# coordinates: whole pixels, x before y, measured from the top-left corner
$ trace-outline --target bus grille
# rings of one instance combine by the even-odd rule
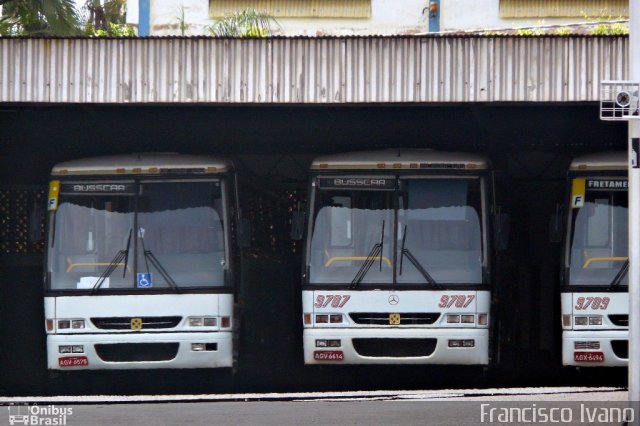
[[[131,330],[132,328],[131,323],[133,318],[138,318],[136,317],[103,317],[99,318],[89,318],[94,326],[99,329],[110,330]],[[179,316],[170,316],[168,317],[139,317],[142,321],[142,329],[162,329],[175,328],[183,318]]]
[[[574,349],[579,350],[596,350],[600,349],[600,343],[597,341],[578,341],[574,342]]]
[[[624,327],[628,327],[629,323],[628,315],[626,314],[616,314],[614,315],[609,315],[610,320],[614,325]]]
[[[399,313],[400,317],[400,324],[394,324],[397,325],[430,325],[435,323],[440,316],[440,313]],[[350,313],[349,316],[356,324],[381,325],[390,325],[390,313]]]
[[[393,357],[397,358],[410,357],[425,357],[431,355],[435,350],[438,339],[426,338],[428,339],[396,338],[353,338],[352,343],[354,348],[357,353],[362,356],[375,357]]]
[[[628,359],[628,340],[612,340],[611,343],[614,354],[619,358],[624,359]]]
[[[123,343],[121,344],[96,344],[95,349],[97,354],[103,361],[110,362],[138,362],[169,361],[176,357],[179,347],[179,343]]]

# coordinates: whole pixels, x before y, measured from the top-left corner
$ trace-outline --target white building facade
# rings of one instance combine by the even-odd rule
[[[217,20],[231,13],[245,9],[254,9],[274,16],[279,25],[275,35],[294,36],[390,35],[407,35],[431,32],[447,32],[517,28],[624,19],[628,17],[628,0],[172,0],[128,0],[127,21],[135,26],[147,20],[150,36],[189,35],[208,35],[207,28]]]

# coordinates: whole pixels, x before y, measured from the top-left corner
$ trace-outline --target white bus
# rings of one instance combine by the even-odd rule
[[[564,366],[627,366],[628,360],[628,235],[627,152],[610,152],[588,155],[575,159],[571,164],[568,176],[569,184],[568,217],[563,260],[564,269],[561,293],[562,332],[562,361]]]
[[[235,268],[230,231],[235,201],[235,176],[231,162],[219,158],[172,154],[136,154],[93,158],[60,163],[53,168],[49,191],[44,309],[46,322],[48,370],[187,368],[231,367],[233,360],[232,342]]]
[[[306,364],[439,364],[488,365],[490,358],[491,253],[490,215],[493,208],[492,181],[487,160],[479,155],[428,150],[395,150],[348,153],[317,158],[312,162],[302,288],[304,360]]]

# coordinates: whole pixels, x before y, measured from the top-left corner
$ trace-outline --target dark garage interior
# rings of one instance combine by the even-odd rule
[[[573,157],[590,152],[626,149],[626,124],[599,121],[597,104],[517,104],[298,106],[68,105],[64,106],[3,104],[0,108],[0,185],[3,200],[0,236],[0,321],[1,326],[0,392],[9,396],[59,392],[71,393],[96,392],[190,392],[226,389],[262,390],[357,389],[370,388],[379,380],[392,387],[470,386],[459,373],[451,383],[439,371],[448,368],[384,367],[374,379],[367,368],[337,370],[332,381],[320,370],[302,368],[299,285],[300,249],[288,238],[288,221],[292,199],[305,199],[308,164],[315,155],[351,151],[394,148],[426,148],[484,153],[491,159],[495,173],[497,204],[511,218],[509,248],[501,254],[497,314],[514,318],[503,330],[500,367],[488,379],[490,383],[527,384],[554,384],[578,378],[571,374],[560,374],[559,307],[560,244],[549,242],[549,220],[564,199],[567,166]],[[54,163],[72,159],[117,153],[168,152],[221,155],[233,158],[240,176],[241,200],[252,221],[253,244],[242,256],[252,260],[244,270],[241,297],[245,303],[237,384],[226,386],[201,374],[179,372],[89,375],[72,388],[64,377],[58,387],[49,385],[46,372],[42,300],[42,245],[40,227],[48,174]],[[535,372],[530,367],[532,361],[539,365]]]

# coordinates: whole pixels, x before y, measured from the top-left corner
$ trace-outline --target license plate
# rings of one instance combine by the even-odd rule
[[[344,359],[344,355],[342,351],[314,351],[314,358],[315,360],[324,361],[341,361]]]
[[[574,352],[574,361],[579,362],[604,362],[604,352]]]
[[[59,357],[59,367],[63,367],[88,366],[89,364],[87,356],[72,356],[70,357]]]

